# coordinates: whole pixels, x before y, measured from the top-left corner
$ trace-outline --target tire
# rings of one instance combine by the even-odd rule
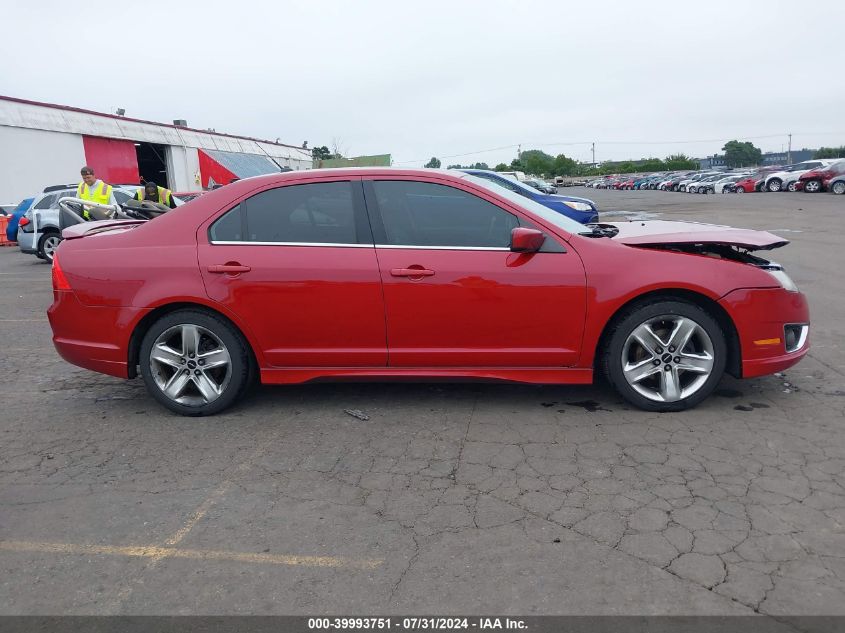
[[[764,187],[770,192],[777,192],[781,191],[782,184],[781,180],[777,178],[772,178]]]
[[[821,191],[821,181],[813,179],[815,180],[809,180],[805,182],[804,186],[803,191],[807,193],[816,193]]]
[[[841,195],[845,194],[845,181],[836,181],[831,187],[831,192],[837,195]]]
[[[224,410],[241,398],[253,381],[253,365],[248,345],[241,333],[224,319],[209,312],[188,309],[176,311],[160,318],[148,330],[141,343],[139,359],[140,370],[147,389],[154,399],[173,412],[186,416],[201,416],[212,415]],[[220,363],[214,367],[203,367],[203,361]]]
[[[677,192],[679,190],[679,186],[677,185],[673,185],[672,187],[672,191],[675,192]]]
[[[740,187],[736,187],[734,193],[741,194],[741,193],[745,193],[745,191],[744,187],[738,186]]]
[[[605,346],[600,360],[602,372],[623,398],[640,409],[659,412],[682,411],[696,406],[711,394],[724,374],[727,356],[727,347],[721,327],[709,313],[697,305],[679,300],[663,300],[655,303],[643,303],[633,306],[615,320],[607,334]],[[681,344],[679,349],[674,349],[676,340]]]
[[[796,182],[794,181],[788,184],[786,189],[790,192],[795,192],[796,190]]]
[[[47,231],[39,239],[37,247],[37,253],[38,257],[52,263],[54,254],[56,249],[62,240],[61,235],[55,231]]]

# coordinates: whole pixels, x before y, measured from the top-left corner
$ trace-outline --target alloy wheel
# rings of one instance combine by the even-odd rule
[[[808,180],[804,186],[804,191],[810,193],[814,193],[820,191],[821,187],[819,181],[813,180]]]
[[[714,347],[710,337],[701,325],[690,318],[676,315],[664,315],[649,319],[634,329],[624,343],[621,360],[624,378],[630,387],[647,399],[656,402],[676,402],[692,396],[706,383],[714,368]]]
[[[199,406],[214,402],[223,394],[232,376],[232,362],[230,354],[221,339],[208,329],[194,324],[180,324],[169,328],[157,337],[150,352],[149,359],[151,374],[157,386],[165,396],[174,402],[189,406]]]
[[[834,183],[830,190],[835,194],[840,195],[845,194],[845,181],[839,181]]]
[[[47,261],[52,262],[56,250],[61,242],[61,238],[57,235],[50,235],[44,239],[42,250]]]

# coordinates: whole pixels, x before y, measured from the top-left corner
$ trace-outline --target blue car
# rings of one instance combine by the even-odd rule
[[[555,194],[546,194],[520,182],[501,175],[493,171],[474,169],[462,169],[461,171],[493,182],[507,189],[534,201],[572,219],[583,224],[598,222],[598,210],[595,203],[589,199]]]
[[[20,203],[13,212],[9,219],[6,229],[6,236],[9,241],[17,241],[18,224],[21,217],[28,211],[34,200],[34,198],[27,198]]]

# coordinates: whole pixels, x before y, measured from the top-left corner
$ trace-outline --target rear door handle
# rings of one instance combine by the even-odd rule
[[[238,274],[252,271],[250,266],[235,264],[225,264],[223,265],[209,265],[207,268],[208,272],[222,274]]]
[[[391,275],[395,277],[419,277],[434,276],[435,271],[422,268],[394,268],[390,270]]]

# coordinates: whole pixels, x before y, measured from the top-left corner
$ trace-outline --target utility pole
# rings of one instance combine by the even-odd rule
[[[788,136],[789,141],[788,144],[787,160],[787,164],[791,164],[792,162],[791,155],[792,133],[789,133]]]
[[[595,168],[595,143],[594,141],[591,145],[592,159],[592,163]]]

